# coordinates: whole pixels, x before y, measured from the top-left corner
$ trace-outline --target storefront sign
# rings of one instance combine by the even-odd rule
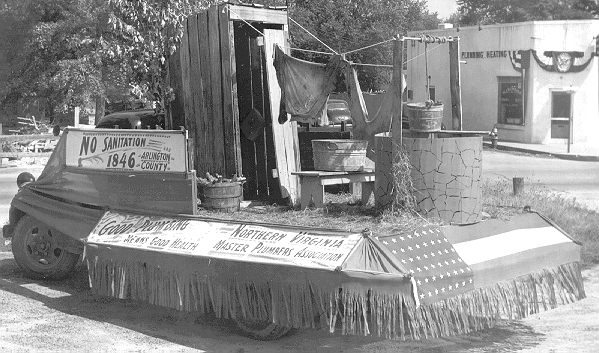
[[[103,244],[122,247],[150,250],[167,253],[185,254],[198,256],[266,263],[274,263],[304,267],[334,269],[342,264],[362,237],[360,233],[338,235],[314,230],[298,231],[273,226],[229,223],[197,219],[134,215],[107,211],[87,239],[87,243]]]
[[[461,59],[469,59],[490,58],[505,58],[509,57],[508,51],[506,50],[496,50],[494,51],[477,51],[465,52],[461,52]]]
[[[161,172],[186,172],[186,141],[184,133],[180,131],[148,130],[112,130],[106,129],[88,130],[68,129],[67,134],[66,166],[110,171]]]

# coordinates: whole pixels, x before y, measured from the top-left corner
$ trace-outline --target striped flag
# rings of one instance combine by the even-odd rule
[[[462,258],[473,270],[475,287],[480,288],[521,276],[541,271],[547,268],[554,268],[560,265],[580,262],[580,245],[563,232],[551,221],[538,213],[528,213],[512,217],[509,221],[494,219],[467,226],[449,226],[444,228],[444,233]]]
[[[475,289],[487,287],[522,276],[580,261],[580,245],[563,232],[548,219],[536,213],[529,213],[515,216],[508,221],[493,219],[469,225],[456,225],[440,227],[429,225],[412,232],[378,237],[381,242],[391,251],[414,277],[420,302],[425,305],[456,296]]]

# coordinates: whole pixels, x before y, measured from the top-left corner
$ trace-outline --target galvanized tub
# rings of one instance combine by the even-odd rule
[[[410,131],[421,132],[437,132],[441,130],[443,114],[443,103],[436,103],[432,105],[429,105],[425,102],[418,102],[416,103],[410,103],[406,104],[406,112],[409,118]]]
[[[332,139],[325,139],[323,140],[312,140],[312,145],[314,165],[314,170],[327,171],[360,171],[364,169],[368,140]]]

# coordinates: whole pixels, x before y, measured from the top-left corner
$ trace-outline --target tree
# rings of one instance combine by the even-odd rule
[[[538,20],[556,20],[587,19],[594,18],[599,12],[599,7],[594,0],[458,0],[461,25],[467,25],[520,22]]]
[[[169,108],[169,101],[173,98],[172,91],[166,81],[167,70],[165,65],[168,59],[175,51],[183,35],[183,22],[190,15],[206,8],[217,1],[209,0],[110,0],[111,10],[108,14],[106,36],[111,37],[113,41],[107,41],[107,49],[117,57],[124,58],[129,62],[136,73],[138,82],[143,82],[157,105],[157,109]],[[117,47],[110,47],[109,43],[126,43]]]
[[[47,114],[51,117],[67,113],[75,106],[84,107],[91,105],[97,97],[105,97],[108,91],[119,91],[124,92],[128,90],[128,79],[131,75],[124,61],[110,61],[98,35],[98,27],[101,16],[108,8],[104,0],[28,0],[9,2],[0,15],[15,25],[19,23],[19,33],[5,34],[14,46],[7,51],[17,54],[9,55],[10,79],[3,103],[4,106],[18,100],[41,99],[45,101]]]

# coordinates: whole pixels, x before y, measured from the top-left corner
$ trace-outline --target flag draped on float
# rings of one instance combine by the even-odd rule
[[[414,277],[421,305],[414,313],[416,327],[413,332],[416,337],[434,337],[465,333],[493,326],[499,319],[520,319],[532,314],[582,299],[585,295],[580,269],[580,246],[552,222],[542,215],[533,212],[512,217],[509,221],[494,219],[468,225],[439,227],[430,226],[411,232],[379,237],[380,241],[391,250]]]

